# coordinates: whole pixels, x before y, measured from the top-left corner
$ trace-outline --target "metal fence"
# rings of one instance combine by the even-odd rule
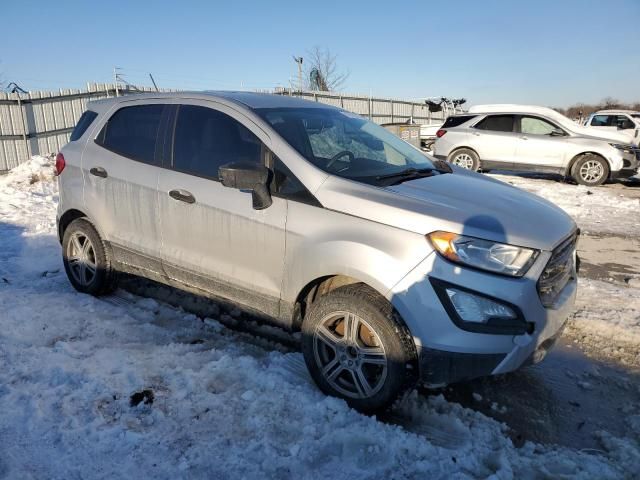
[[[56,153],[68,140],[71,132],[85,108],[87,101],[116,96],[116,84],[89,83],[86,90],[63,89],[58,92],[31,92],[27,94],[7,93],[0,93],[0,174],[4,173],[34,155]],[[407,122],[428,123],[442,118],[441,112],[431,114],[424,103],[387,98],[372,97],[364,95],[351,95],[326,92],[304,92],[282,89],[277,89],[268,93],[296,96],[323,103],[340,107],[368,118],[378,124]],[[134,88],[118,86],[119,93],[124,94],[155,91],[149,87]]]
[[[277,89],[272,93],[299,97],[342,108],[365,117],[379,124],[413,122],[419,124],[427,124],[433,121],[444,121],[442,112],[433,113],[429,111],[425,102],[419,102],[390,98],[373,97],[365,95],[358,95],[316,91],[300,91],[285,89]]]

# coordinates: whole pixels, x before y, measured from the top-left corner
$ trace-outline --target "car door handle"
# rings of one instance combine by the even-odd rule
[[[104,168],[100,167],[94,167],[90,169],[90,174],[103,178],[107,178],[108,176],[107,172]]]
[[[473,135],[476,136],[480,136],[481,134],[477,132],[473,132]]]
[[[524,136],[519,137],[523,140],[528,140],[528,137]]]
[[[180,189],[175,190],[170,190],[169,194],[173,199],[187,203],[192,204],[196,201],[194,196],[190,192]]]

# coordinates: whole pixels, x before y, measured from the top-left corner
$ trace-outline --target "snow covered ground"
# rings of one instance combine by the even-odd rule
[[[560,180],[550,180],[546,177],[540,175],[541,179],[536,179],[536,175],[509,175],[492,173],[490,176],[529,191],[549,200],[561,207],[575,219],[583,233],[611,233],[625,235],[640,236],[640,179],[634,177],[635,182],[630,182],[631,186],[625,187],[619,184],[612,184],[599,187],[589,187],[565,183]]]
[[[215,319],[202,320],[177,308],[123,291],[102,300],[76,293],[65,278],[55,231],[56,185],[51,176],[52,167],[49,159],[35,158],[0,179],[0,449],[0,479],[141,478],[490,478],[494,479],[581,478],[638,478],[640,474],[640,409],[632,405],[627,413],[631,433],[623,439],[600,431],[600,450],[586,451],[528,442],[517,449],[507,435],[507,427],[484,415],[438,396],[425,397],[414,393],[398,408],[404,427],[351,411],[343,401],[324,396],[310,381],[300,353],[289,353],[271,342],[225,328]],[[640,329],[638,314],[640,290],[607,284],[613,303],[602,297],[592,309],[590,295],[582,295],[574,327],[588,335],[612,335],[611,342],[625,335],[635,343]],[[574,206],[576,187],[568,186],[566,197],[557,193],[564,185],[538,190],[577,216],[580,223],[592,225]],[[633,204],[616,209],[609,203],[609,215],[626,219],[628,228],[640,228],[627,220]],[[605,283],[588,280],[580,287],[598,289]],[[537,180],[516,180],[535,190]],[[610,200],[597,194],[602,206]]]

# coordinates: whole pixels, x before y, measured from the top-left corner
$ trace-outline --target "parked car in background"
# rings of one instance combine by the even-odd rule
[[[625,134],[628,138],[630,143],[638,146],[640,141],[640,112],[628,110],[602,110],[593,113],[587,117],[584,123],[585,126],[600,130]]]
[[[286,96],[234,92],[133,95],[91,102],[56,161],[59,184],[58,229],[64,265],[69,281],[80,292],[99,295],[113,290],[119,272],[133,273],[203,295],[227,300],[283,328],[302,332],[302,351],[312,377],[324,392],[345,398],[351,406],[369,412],[383,409],[418,381],[439,386],[484,375],[501,374],[542,359],[560,335],[576,296],[576,223],[557,206],[514,187],[432,159],[378,125],[341,109]]]
[[[629,177],[637,174],[639,163],[638,149],[626,140],[625,136],[608,132],[598,132],[579,125],[553,110],[542,107],[506,105],[472,107],[468,113],[449,117],[438,132],[433,154],[438,158],[474,171],[494,169],[554,173],[573,178],[577,183],[585,185],[600,185],[609,179]]]

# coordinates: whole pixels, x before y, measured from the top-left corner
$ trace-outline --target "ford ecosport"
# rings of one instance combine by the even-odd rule
[[[359,410],[374,411],[385,407],[419,380],[435,387],[480,376],[505,373],[541,359],[558,337],[573,306],[576,290],[576,224],[565,212],[547,201],[506,184],[430,158],[377,125],[345,110],[285,96],[235,92],[134,95],[91,102],[56,160],[60,189],[58,228],[66,272],[72,285],[79,291],[100,296],[114,288],[118,271],[138,275],[214,298],[222,298],[271,320],[274,324],[302,333],[302,350],[313,379],[325,393],[342,397]]]

